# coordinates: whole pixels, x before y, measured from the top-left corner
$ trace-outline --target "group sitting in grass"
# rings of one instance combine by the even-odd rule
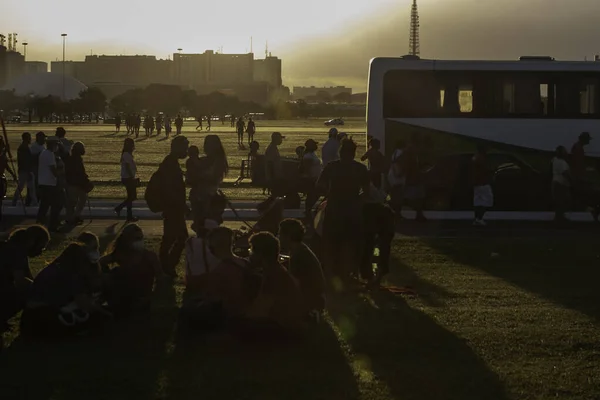
[[[0,286],[0,322],[3,332],[10,327],[8,321],[22,311],[20,333],[27,337],[60,337],[79,336],[101,331],[112,321],[150,310],[155,286],[165,279],[158,256],[146,246],[142,229],[137,224],[129,224],[123,228],[101,258],[98,237],[90,232],[83,232],[34,277],[29,269],[29,259],[42,255],[50,240],[50,235],[44,226],[36,225],[14,231],[0,247]],[[325,283],[320,263],[312,251],[303,243],[304,227],[299,220],[285,220],[280,224],[279,239],[270,232],[259,232],[249,237],[250,257],[246,258],[236,255],[234,251],[235,234],[231,229],[219,226],[222,221],[212,221],[213,225],[207,223],[190,242],[199,240],[205,256],[190,258],[198,244],[187,253],[186,268],[186,294],[182,308],[183,322],[194,322],[193,326],[228,328],[247,337],[262,337],[270,332],[279,337],[300,334],[312,323],[318,320],[325,306]],[[290,255],[283,258],[282,250]],[[211,264],[205,264],[210,256]]]

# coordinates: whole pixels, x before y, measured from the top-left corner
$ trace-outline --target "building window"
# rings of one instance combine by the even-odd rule
[[[596,92],[596,85],[593,83],[584,83],[580,92],[580,110],[581,114],[584,114],[588,115],[596,113],[596,106],[595,102]]]

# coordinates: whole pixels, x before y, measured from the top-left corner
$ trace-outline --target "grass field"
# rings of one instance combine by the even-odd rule
[[[65,125],[68,139],[75,141],[82,141],[86,146],[86,155],[84,159],[88,175],[96,186],[91,198],[119,198],[125,196],[125,191],[120,182],[120,156],[125,133],[116,135],[112,125],[101,125]],[[260,153],[263,153],[270,142],[270,134],[276,130],[287,137],[280,147],[281,156],[295,157],[295,147],[302,146],[309,137],[323,143],[327,140],[328,128],[323,125],[323,120],[296,120],[294,121],[257,121],[257,132],[254,138],[261,144]],[[138,165],[138,173],[142,181],[147,181],[169,150],[170,140],[165,140],[164,132],[159,138],[153,137],[146,139],[143,129],[136,143],[136,161]],[[241,161],[246,158],[249,150],[240,150],[237,145],[237,135],[228,124],[223,125],[219,122],[214,124],[210,133],[220,135],[227,154],[231,169],[226,181],[230,183],[236,180],[240,172]],[[43,131],[48,135],[53,135],[57,125],[37,125],[20,124],[7,126],[8,134],[12,152],[16,160],[16,150],[20,142],[20,135],[25,131],[30,131],[34,137],[37,131]],[[241,188],[224,188],[224,192],[231,198],[246,199],[263,199],[262,190],[245,185]],[[192,144],[202,149],[203,140],[207,133],[195,130],[196,123],[187,121],[184,126],[183,132]],[[362,120],[349,120],[344,127],[337,127],[342,132],[347,132],[354,135],[355,139],[360,140],[364,138],[365,126]],[[14,193],[14,182],[9,182],[8,194]]]
[[[391,284],[413,286],[418,296],[399,296],[387,291],[354,293],[329,298],[328,317],[304,342],[292,346],[250,347],[225,335],[188,335],[177,325],[178,311],[183,289],[182,283],[158,288],[151,313],[114,326],[104,337],[81,339],[73,343],[24,343],[15,332],[5,336],[10,345],[0,357],[0,399],[8,399],[282,399],[398,399],[600,399],[600,301],[597,235],[540,239],[456,238],[399,238],[394,242]],[[57,238],[45,258],[50,259],[65,245]],[[43,265],[42,259],[32,265],[38,271]],[[156,237],[150,244],[157,245]]]

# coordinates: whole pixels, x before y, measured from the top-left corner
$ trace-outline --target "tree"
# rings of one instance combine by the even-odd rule
[[[80,92],[79,97],[75,103],[76,108],[78,112],[86,114],[90,114],[91,119],[91,114],[96,112],[100,113],[104,113],[106,106],[106,96],[100,89],[92,87]]]
[[[154,114],[161,112],[171,115],[177,114],[182,109],[182,91],[179,86],[175,85],[151,84],[143,90],[143,108],[147,110],[148,113]]]
[[[329,92],[321,90],[320,92],[319,90],[316,94],[317,101],[321,102],[326,103],[331,101],[331,96]]]
[[[144,89],[131,89],[111,99],[110,103],[110,107],[113,112],[118,113],[137,113],[141,111],[143,107]]]
[[[352,95],[350,93],[346,92],[340,92],[333,96],[333,100],[336,102],[341,103],[350,103],[352,99]]]

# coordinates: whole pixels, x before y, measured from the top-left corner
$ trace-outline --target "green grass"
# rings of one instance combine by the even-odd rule
[[[118,324],[106,336],[78,340],[73,343],[23,343],[14,333],[5,337],[11,345],[0,357],[0,398],[87,399],[399,399],[600,399],[600,345],[598,331],[600,320],[600,300],[597,237],[564,237],[559,238],[503,239],[485,237],[464,239],[424,238],[404,238],[395,240],[389,283],[412,286],[419,296],[409,298],[384,291],[356,293],[330,297],[328,319],[303,342],[292,346],[246,346],[225,335],[187,335],[176,325],[183,288],[181,283],[158,289],[151,314]],[[57,240],[44,258],[51,259],[64,244]],[[44,263],[38,259],[33,266],[38,271]]]
[[[91,198],[120,198],[125,196],[125,190],[120,184],[120,158],[125,132],[115,135],[113,125],[101,125],[65,125],[68,139],[75,141],[82,141],[86,146],[86,153],[84,157],[87,173],[96,185]],[[263,154],[270,141],[270,136],[273,131],[280,131],[287,137],[280,147],[280,154],[285,157],[295,157],[295,148],[302,145],[307,139],[312,138],[322,143],[327,140],[328,128],[323,125],[323,120],[257,121],[257,131],[255,138],[261,145],[259,152]],[[147,181],[169,151],[170,140],[164,140],[164,133],[158,138],[145,139],[143,129],[136,144],[136,161],[138,165],[138,173],[142,181]],[[233,182],[239,176],[241,163],[247,156],[249,150],[240,150],[237,145],[237,136],[232,127],[215,123],[210,133],[219,135],[225,148],[231,169],[227,180]],[[7,126],[9,141],[15,162],[21,134],[25,131],[31,132],[34,136],[37,131],[43,131],[49,135],[53,135],[57,125],[20,124]],[[263,199],[262,190],[245,185],[244,189],[224,190],[232,199]],[[190,141],[191,145],[197,145],[201,150],[206,131],[195,131],[196,123],[186,122],[183,131]],[[356,139],[364,139],[365,123],[358,120],[351,120],[338,130],[353,134]],[[8,194],[13,195],[15,188],[15,183],[9,178]]]

